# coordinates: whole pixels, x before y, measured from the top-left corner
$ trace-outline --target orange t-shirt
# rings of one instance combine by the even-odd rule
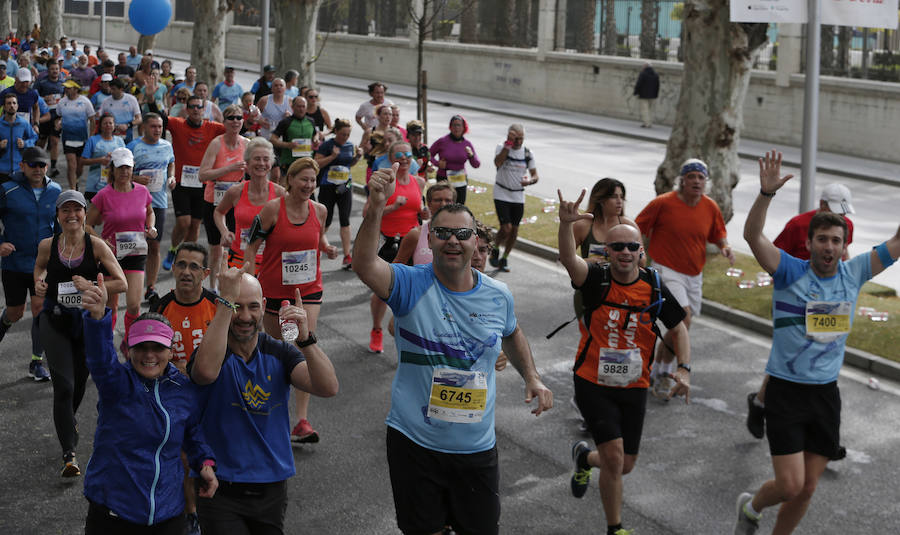
[[[654,287],[642,276],[629,284],[621,284],[611,280],[604,302],[621,303],[649,311],[644,313],[632,312],[627,309],[603,305],[597,301],[602,286],[600,273],[604,268],[598,264],[591,264],[587,278],[579,290],[583,293],[585,307],[594,309],[578,324],[581,334],[575,361],[582,361],[574,372],[580,377],[592,383],[597,383],[601,348],[617,350],[640,349],[642,368],[640,377],[623,388],[647,388],[649,384],[649,362],[655,346],[656,336],[652,329],[650,310],[657,311],[656,307],[650,307]],[[661,285],[659,298],[663,298],[659,318],[669,329],[674,327],[684,318],[684,312],[665,287]]]
[[[649,245],[648,252],[653,261],[687,275],[696,276],[702,272],[706,258],[706,242],[716,244],[727,236],[724,220],[717,203],[704,194],[696,206],[689,206],[677,196],[677,192],[673,191],[658,196],[645,207],[635,220],[643,235],[649,237]]]
[[[204,288],[200,300],[194,303],[188,304],[179,303],[175,298],[174,290],[163,296],[150,311],[160,313],[168,319],[174,331],[172,364],[180,362],[186,363],[199,345],[208,326],[216,312],[215,294]]]
[[[175,173],[178,183],[181,183],[182,169],[184,165],[200,166],[209,143],[217,136],[225,133],[225,127],[220,123],[204,120],[201,126],[197,127],[190,126],[185,118],[171,117],[168,120],[168,129],[172,136],[172,142],[175,158]]]

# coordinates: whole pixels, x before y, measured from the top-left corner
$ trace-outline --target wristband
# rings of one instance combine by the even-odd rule
[[[769,193],[765,192],[761,187],[759,193],[759,194],[764,197],[770,198],[775,196],[776,193],[774,192]]]
[[[212,468],[215,473],[216,469],[216,464],[214,460],[210,459],[207,459],[203,461],[201,466],[204,467],[208,466],[212,467]]]
[[[886,242],[884,242],[874,247],[874,249],[879,258],[884,269],[890,267],[896,260],[891,256],[887,246]]]
[[[232,311],[236,311],[238,307],[237,305],[217,295],[215,298],[215,302],[218,303],[222,304],[232,309]]]
[[[297,341],[295,342],[298,348],[304,348],[316,343],[318,343],[314,333],[310,332],[307,339],[303,341]]]
[[[687,371],[689,373],[691,373],[691,369],[690,365],[681,363],[680,362],[677,366],[678,369],[683,369]]]

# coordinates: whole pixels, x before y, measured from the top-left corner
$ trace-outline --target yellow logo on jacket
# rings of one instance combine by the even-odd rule
[[[254,409],[259,409],[265,405],[271,394],[271,392],[266,392],[258,385],[253,385],[249,378],[243,390],[242,395],[247,405]]]

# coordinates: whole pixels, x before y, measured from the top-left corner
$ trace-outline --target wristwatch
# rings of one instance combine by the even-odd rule
[[[295,342],[298,348],[304,348],[313,344],[317,343],[317,339],[314,334],[315,333],[310,332],[307,339],[303,341],[297,341]]]
[[[677,366],[677,368],[686,370],[689,373],[691,373],[691,369],[690,365],[681,363],[680,362]]]

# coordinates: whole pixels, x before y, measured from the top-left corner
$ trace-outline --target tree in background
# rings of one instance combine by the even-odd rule
[[[708,164],[710,173],[709,195],[718,203],[726,222],[733,216],[732,190],[738,184],[740,167],[737,150],[743,121],[743,103],[749,83],[752,67],[767,39],[767,24],[746,24],[729,22],[729,0],[690,0],[684,4],[684,62],[682,84],[675,119],[667,145],[665,160],[658,168],[654,187],[659,194],[672,190],[681,165],[687,158],[700,158]]]
[[[225,35],[227,14],[235,8],[235,0],[192,0],[195,16],[192,36],[191,51],[191,63],[197,70],[197,79],[208,83],[210,88],[223,79],[225,53]]]
[[[473,0],[470,9],[464,10],[461,15],[460,26],[460,32],[459,43],[478,43],[478,21],[479,5],[477,0]]]
[[[298,81],[299,86],[315,86],[315,71],[314,64],[318,54],[316,47],[316,32],[318,12],[323,0],[275,0],[273,4],[276,16],[275,63],[281,72],[292,68],[299,71],[300,75]]]
[[[64,34],[62,17],[63,9],[63,4],[62,0],[39,0],[38,3],[40,18],[40,25],[42,38],[48,40],[52,43],[57,42]],[[33,25],[26,27],[30,30],[33,26]]]
[[[141,34],[138,41],[136,47],[139,53],[143,55],[147,50],[152,50],[155,45],[155,40],[156,34],[152,35],[145,35]]]
[[[7,36],[12,30],[11,4],[11,0],[0,0],[0,35]]]
[[[656,44],[658,32],[658,2],[655,0],[642,0],[640,18],[641,22],[640,45],[640,57],[645,58],[652,59],[656,58]],[[663,60],[666,58],[658,58]]]
[[[603,33],[604,37],[603,50],[603,55],[617,55],[617,35],[615,9],[615,0],[605,0],[604,7],[604,29]]]
[[[367,0],[350,0],[349,9],[348,33],[353,34],[364,35],[368,34]]]
[[[597,5],[596,0],[577,0],[572,7],[578,9],[577,25],[575,35],[575,47],[578,52],[585,53],[590,53],[595,51],[594,34]]]

